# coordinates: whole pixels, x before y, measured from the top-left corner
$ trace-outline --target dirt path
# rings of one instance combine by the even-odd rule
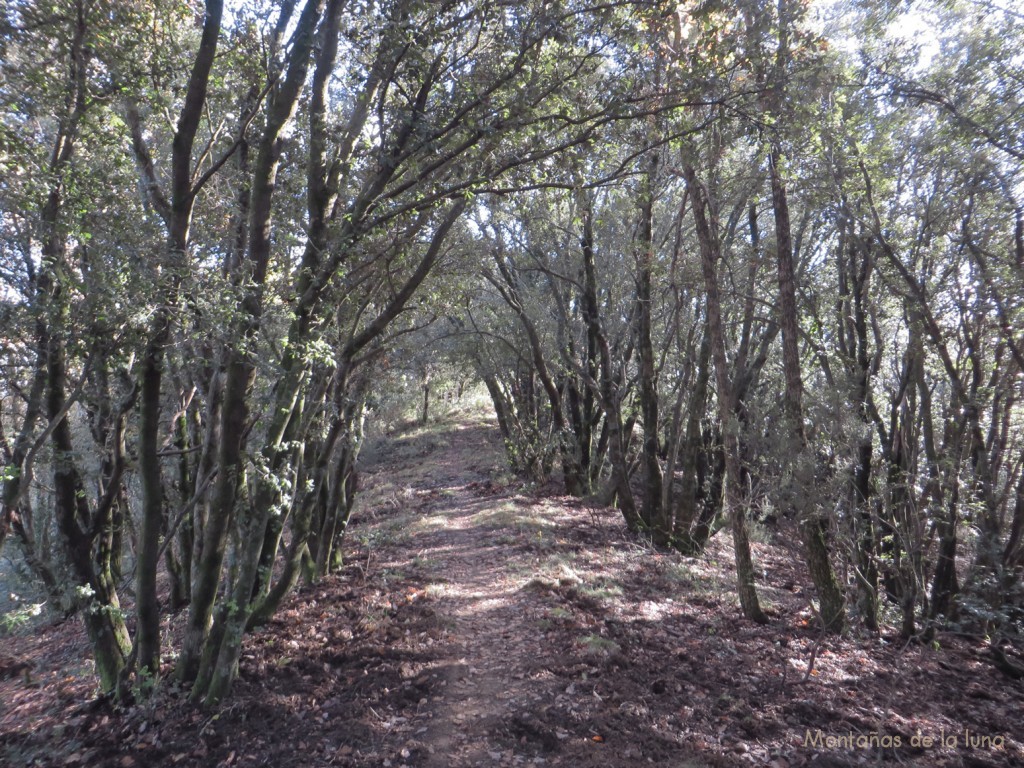
[[[397,541],[388,541],[375,568],[405,577],[414,596],[422,589],[422,608],[442,631],[427,660],[401,668],[421,695],[412,713],[397,725],[409,738],[388,761],[393,765],[456,766],[564,765],[573,766],[703,765],[685,760],[678,733],[652,722],[625,723],[645,711],[643,703],[625,700],[601,676],[629,666],[621,640],[613,639],[615,620],[605,614],[603,599],[616,597],[618,588],[603,590],[600,578],[588,578],[582,570],[599,564],[574,562],[578,554],[587,559],[587,544],[636,549],[623,537],[614,512],[590,510],[592,530],[579,526],[582,509],[577,501],[547,497],[511,482],[493,423],[463,422],[443,431],[419,433],[386,447],[366,467],[363,477],[368,507],[387,510],[389,500],[400,525],[392,523]],[[399,644],[411,653],[423,650],[423,636],[409,632]]]
[[[520,719],[519,712],[531,706],[533,697],[523,683],[530,677],[526,662],[535,652],[517,627],[532,610],[508,568],[517,560],[503,557],[491,534],[477,522],[480,516],[485,516],[499,498],[475,498],[465,486],[454,488],[447,507],[424,519],[443,522],[443,529],[423,536],[421,544],[434,558],[425,576],[435,584],[435,611],[448,630],[445,645],[437,650],[445,659],[439,694],[430,701],[421,718],[428,730],[421,736],[428,755],[427,766],[475,765],[512,760],[516,755],[502,743],[506,725]]]
[[[494,483],[504,461],[491,424],[462,423],[440,438],[420,437],[430,454],[430,475],[414,459],[413,466],[396,465],[395,456],[384,457],[365,471],[371,485],[381,477],[389,484],[409,470],[414,483],[403,490],[407,497],[426,496],[430,500],[417,509],[409,545],[420,565],[418,574],[435,618],[445,630],[434,663],[416,671],[417,684],[435,694],[422,699],[409,724],[415,737],[399,751],[399,757],[425,766],[536,765],[562,763],[569,732],[542,722],[537,712],[557,698],[555,675],[544,671],[553,666],[536,621],[543,621],[535,590],[522,589],[537,558],[523,539],[543,535],[543,527],[528,517],[532,501]],[[400,570],[409,561],[396,552],[398,558],[383,565]],[[580,754],[566,764],[579,765]]]

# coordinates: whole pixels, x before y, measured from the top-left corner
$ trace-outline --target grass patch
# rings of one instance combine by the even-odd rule
[[[670,583],[676,584],[695,595],[720,597],[734,592],[736,585],[724,577],[717,562],[694,557],[684,559],[665,559],[657,564],[658,573]],[[759,592],[763,585],[759,585]]]
[[[390,582],[399,582],[406,581],[408,577],[406,573],[400,569],[386,568],[380,572],[380,577],[385,586]]]
[[[560,606],[556,606],[548,610],[545,617],[538,622],[538,627],[542,632],[546,632],[565,624],[573,619],[573,614],[568,610]]]
[[[406,542],[411,538],[412,534],[410,530],[411,522],[404,517],[400,517],[379,525],[371,530],[360,532],[359,539],[362,545],[368,549],[398,545]]]
[[[445,582],[435,582],[426,585],[423,590],[426,597],[433,598],[442,598],[448,595],[451,590],[450,586]]]
[[[472,517],[473,524],[484,528],[496,529],[511,529],[519,534],[540,535],[552,529],[552,523],[546,519],[524,512],[522,508],[513,502],[507,501],[494,508],[479,512]]]
[[[519,538],[514,534],[503,534],[490,540],[489,545],[497,547],[502,547],[513,546],[519,543]]]
[[[774,535],[770,527],[756,519],[748,519],[747,524],[748,536],[751,542],[764,545],[771,545],[774,539]]]
[[[583,582],[587,576],[586,571],[580,568],[577,562],[577,556],[573,553],[551,553],[541,563],[532,564],[512,565],[509,570],[518,577],[525,579],[529,582],[538,582],[550,585],[551,589],[561,586],[573,587]]]
[[[421,555],[415,555],[411,562],[411,567],[421,570],[426,570],[431,571],[436,570],[439,566],[439,562],[436,558],[425,557]]]
[[[614,582],[602,580],[592,584],[583,583],[578,585],[577,589],[580,595],[596,601],[612,601],[617,599],[623,597],[624,593],[622,586]]]
[[[443,517],[431,515],[422,515],[417,517],[408,524],[406,531],[410,537],[413,536],[430,533],[446,529],[448,526],[447,520]]]
[[[694,567],[691,562],[674,560],[660,563],[660,571],[665,578],[672,583],[688,587],[692,586],[704,577]]]
[[[596,634],[590,634],[578,640],[588,654],[597,655],[611,655],[621,652],[621,646],[614,641]]]
[[[526,579],[522,589],[537,589],[553,591],[561,587],[576,587],[584,582],[587,573],[578,567],[575,554],[556,553],[547,556],[545,560],[539,564],[533,565],[525,564],[512,566],[509,570],[518,577]]]

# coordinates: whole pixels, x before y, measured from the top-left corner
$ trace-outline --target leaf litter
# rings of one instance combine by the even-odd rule
[[[1024,687],[998,673],[979,640],[939,633],[938,648],[904,644],[891,632],[823,638],[814,626],[807,581],[792,550],[778,543],[754,545],[771,624],[761,627],[742,620],[732,589],[731,553],[722,535],[697,559],[657,551],[626,533],[618,512],[509,478],[493,421],[463,416],[446,426],[409,430],[401,439],[368,449],[362,468],[362,491],[346,544],[347,564],[340,573],[295,593],[267,626],[247,637],[238,680],[228,700],[214,712],[194,707],[173,683],[171,658],[164,667],[165,682],[151,698],[127,710],[114,710],[96,695],[84,630],[75,619],[50,625],[30,635],[0,638],[0,764],[43,766],[426,766],[551,766],[607,768],[726,766],[1024,766]],[[184,617],[170,615],[164,628],[173,649]]]

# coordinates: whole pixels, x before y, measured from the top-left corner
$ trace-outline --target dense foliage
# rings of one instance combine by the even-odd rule
[[[558,473],[568,493],[616,503],[629,528],[661,545],[697,554],[721,528],[732,530],[743,613],[763,622],[747,528],[752,518],[801,544],[823,629],[839,632],[892,619],[910,639],[952,622],[1000,641],[1016,636],[1024,607],[1024,483],[1020,389],[1024,369],[1024,60],[1024,18],[995,4],[932,0],[916,3],[627,3],[284,0],[280,2],[58,0],[4,3],[0,27],[0,436],[3,454],[0,542],[63,609],[83,615],[103,689],[122,696],[161,667],[161,607],[189,612],[176,670],[199,701],[219,701],[235,679],[244,632],[267,620],[299,579],[317,580],[337,567],[357,488],[356,463],[366,421],[380,417],[388,383],[405,379],[426,420],[432,375],[475,376],[488,388],[514,468],[539,480]],[[916,48],[898,34],[915,24],[930,31]],[[118,596],[130,584],[136,617],[125,617]],[[169,604],[160,606],[159,574],[170,580]]]

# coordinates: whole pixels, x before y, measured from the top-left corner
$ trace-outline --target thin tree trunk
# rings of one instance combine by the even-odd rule
[[[429,406],[430,386],[429,381],[425,380],[422,385],[423,395],[422,409],[420,423],[423,427],[428,424],[429,416]]]
[[[49,170],[53,183],[39,213],[41,256],[36,295],[40,320],[40,349],[45,356],[43,389],[45,413],[50,420],[55,519],[63,542],[63,550],[77,589],[75,601],[82,614],[93,651],[96,670],[103,692],[116,691],[130,645],[110,567],[110,547],[94,547],[101,526],[109,524],[110,508],[116,497],[123,461],[119,461],[108,479],[109,486],[93,512],[77,464],[69,419],[67,340],[70,335],[70,309],[61,276],[68,272],[66,245],[61,225],[64,212],[64,176],[72,160],[79,128],[89,104],[87,80],[90,53],[87,44],[86,9],[82,3],[76,3],[69,52],[68,108],[59,121]]]
[[[675,508],[675,518],[673,524],[673,545],[685,554],[696,554],[704,549],[710,533],[710,525],[693,525],[698,518],[699,498],[699,475],[698,464],[703,448],[701,429],[701,420],[706,408],[711,371],[711,347],[709,335],[705,329],[701,343],[697,364],[696,378],[687,406],[687,416],[679,462],[682,480]]]
[[[1017,484],[1014,496],[1014,510],[1010,532],[1003,554],[1003,563],[1005,568],[1011,570],[1019,566],[1024,559],[1024,548],[1021,543],[1024,539],[1024,472]]]
[[[140,670],[156,675],[160,662],[160,612],[156,578],[161,531],[166,527],[162,474],[159,453],[159,439],[165,348],[171,337],[174,307],[177,303],[180,284],[186,261],[190,227],[196,192],[192,185],[192,148],[205,107],[208,84],[218,44],[223,8],[223,0],[207,0],[202,34],[173,141],[171,168],[171,198],[168,202],[160,192],[148,150],[144,143],[137,113],[132,109],[129,122],[133,125],[137,158],[152,202],[164,219],[167,230],[167,274],[161,276],[167,283],[159,300],[142,362],[139,443],[139,473],[142,492],[142,512],[136,570],[137,659]]]
[[[293,115],[308,72],[315,34],[326,0],[308,0],[297,21],[289,65],[282,81],[269,93],[267,119],[254,166],[247,256],[234,278],[245,287],[239,302],[234,346],[228,349],[222,412],[221,442],[216,483],[179,668],[183,680],[196,682],[191,695],[212,705],[224,695],[236,675],[242,635],[251,610],[251,600],[275,490],[271,478],[258,478],[256,497],[251,505],[240,505],[240,482],[244,472],[243,457],[250,412],[249,395],[256,369],[250,348],[258,335],[271,250],[272,203],[282,148],[279,137]],[[238,520],[240,538],[232,596],[235,610],[227,612],[217,632],[210,634],[213,609],[223,561],[226,538],[232,520]],[[267,441],[270,451],[264,471],[274,474],[279,465],[278,446],[295,408],[296,387],[285,386],[286,407],[275,407]],[[292,371],[285,380],[301,379],[300,373]]]
[[[629,530],[636,531],[641,530],[642,524],[629,483],[629,472],[627,458],[627,434],[622,416],[620,381],[613,368],[611,352],[607,338],[601,326],[597,289],[592,213],[588,205],[584,214],[583,234],[581,242],[584,268],[583,315],[589,331],[596,339],[599,356],[600,383],[594,383],[604,411],[608,454],[611,467],[611,478],[610,487]]]
[[[538,330],[523,305],[515,273],[500,252],[494,254],[494,260],[504,282],[500,283],[495,279],[493,283],[508,305],[516,314],[525,333],[530,347],[533,370],[547,395],[554,434],[562,464],[567,493],[574,494],[576,488],[572,487],[579,472],[571,441],[566,434],[567,423],[562,395],[550,371]],[[534,408],[530,408],[534,415],[533,421],[539,425],[539,415]],[[547,472],[542,469],[542,477]]]
[[[854,542],[858,613],[865,627],[871,631],[878,631],[878,588],[877,539],[872,511],[872,492],[873,432],[870,411],[870,381],[873,371],[868,352],[867,308],[869,287],[874,261],[869,244],[861,241],[852,230],[852,222],[847,224],[851,229],[840,242],[838,264],[839,291],[837,336],[840,342],[840,349],[846,359],[852,387],[851,398],[856,407],[863,431],[857,442],[854,464],[850,479],[849,496]]]
[[[656,367],[652,336],[652,288],[654,261],[653,222],[654,182],[658,164],[658,152],[652,152],[642,182],[640,194],[640,233],[637,245],[636,322],[640,408],[643,424],[642,462],[644,469],[644,489],[640,516],[657,544],[666,546],[671,540],[671,522],[662,501],[664,479],[659,458],[659,410]]]
[[[708,217],[709,203],[707,194],[691,166],[686,166],[684,174],[691,199],[698,238],[705,289],[708,331],[716,377],[718,406],[722,427],[726,470],[725,493],[725,505],[731,521],[737,572],[737,590],[742,610],[746,617],[758,623],[767,623],[767,618],[760,607],[755,584],[756,578],[746,526],[742,474],[740,463],[740,423],[736,413],[736,403],[728,368],[717,273],[717,265],[720,258],[717,228]]]
[[[842,590],[831,563],[828,548],[828,521],[816,512],[811,498],[814,478],[803,425],[802,388],[792,242],[787,192],[779,171],[780,151],[774,147],[770,151],[769,166],[775,223],[779,297],[779,323],[782,331],[783,363],[785,383],[783,403],[793,451],[787,451],[784,445],[785,455],[793,457],[789,462],[793,476],[793,486],[788,503],[797,510],[803,534],[808,568],[819,598],[821,616],[827,631],[839,634],[846,628],[845,607]]]

